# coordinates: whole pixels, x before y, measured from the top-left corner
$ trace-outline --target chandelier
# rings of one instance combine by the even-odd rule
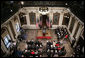
[[[43,15],[47,14],[49,12],[48,7],[40,7],[39,9],[39,13],[41,13]]]

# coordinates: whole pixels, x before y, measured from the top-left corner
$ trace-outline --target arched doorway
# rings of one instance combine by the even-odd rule
[[[19,17],[21,24],[21,26],[27,24],[26,19],[26,15],[25,17],[26,14],[22,12],[19,13]]]
[[[41,15],[40,17],[40,21],[42,21],[42,29],[45,25],[47,28],[47,22],[49,22],[49,18],[48,15]]]

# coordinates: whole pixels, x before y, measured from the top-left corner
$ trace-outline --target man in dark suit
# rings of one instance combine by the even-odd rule
[[[72,42],[71,46],[72,48],[76,40],[74,40],[76,39],[72,40]]]
[[[30,43],[30,41],[26,41],[27,45],[31,44]]]
[[[46,30],[45,25],[42,31],[43,31],[43,36],[47,35],[46,34]]]
[[[50,56],[51,58],[51,52],[49,48],[46,52],[49,58]]]
[[[30,45],[33,45],[34,43],[34,41],[32,39],[30,42]]]
[[[39,41],[37,39],[35,42],[35,45],[39,44]]]
[[[25,33],[25,31],[21,26],[20,29],[21,34]]]
[[[52,42],[48,41],[47,40],[47,45],[49,45],[49,46],[53,44]]]
[[[46,48],[48,49],[51,49],[52,42],[48,41],[47,42]]]
[[[32,49],[32,46],[30,45],[28,45],[28,50]]]
[[[37,51],[39,48],[38,43],[35,48],[36,48]]]
[[[51,56],[52,58],[55,54],[55,50],[53,50],[55,49],[51,50]]]
[[[60,49],[58,52],[58,56],[62,56],[62,51]]]

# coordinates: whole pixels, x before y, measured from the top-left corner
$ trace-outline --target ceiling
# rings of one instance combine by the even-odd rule
[[[37,7],[38,6],[39,7],[43,6],[47,6],[50,7],[48,6],[53,7],[65,7],[70,8],[70,9],[77,17],[81,19],[81,21],[84,21],[84,1],[24,1],[24,3],[22,6],[20,2],[22,1],[2,1],[1,4],[1,23],[3,23],[4,22],[17,12],[21,7],[21,6],[24,7],[28,7],[33,6]],[[66,6],[66,4],[67,4],[67,5]]]

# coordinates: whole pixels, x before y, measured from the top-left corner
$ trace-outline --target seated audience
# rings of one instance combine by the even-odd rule
[[[68,33],[67,29],[62,27],[59,27],[55,29],[55,33],[57,36],[58,40],[59,40],[65,37],[66,38],[68,38]]]
[[[41,57],[43,54],[44,53],[46,52],[47,56],[50,57],[54,57],[54,55],[58,54],[58,56],[62,56],[66,54],[66,51],[64,46],[60,44],[64,44],[60,41],[56,42],[57,41],[47,41],[46,45],[46,49],[43,50],[42,48],[43,48],[42,42],[38,40],[37,41],[31,40],[26,42],[28,46],[28,48],[23,51],[17,50],[16,56],[17,55],[19,57]],[[61,30],[62,30],[62,29],[61,28]]]

